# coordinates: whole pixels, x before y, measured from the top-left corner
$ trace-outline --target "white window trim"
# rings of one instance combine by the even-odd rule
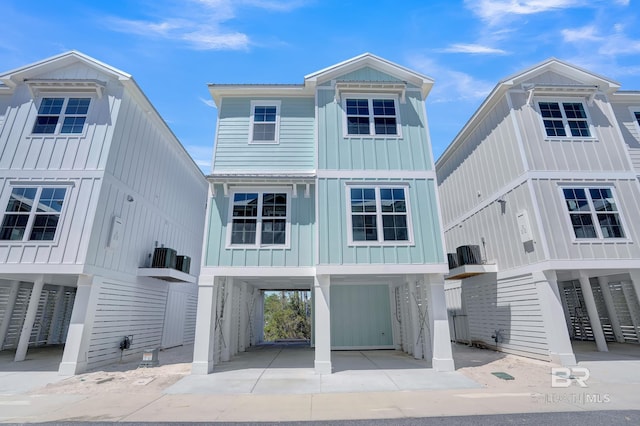
[[[279,144],[281,102],[281,100],[255,100],[251,101],[250,108],[250,118],[249,129],[248,142],[249,144],[264,145],[264,144],[269,145]],[[276,113],[275,132],[273,141],[262,141],[264,140],[255,141],[253,140],[254,128],[254,121],[255,107],[258,106],[276,106]]]
[[[629,109],[633,123],[634,126],[636,130],[636,137],[640,142],[640,125],[639,121],[634,114],[639,113],[640,115],[640,106],[631,106],[633,107],[629,107]]]
[[[595,130],[590,115],[588,106],[584,99],[581,98],[545,96],[537,96],[535,99],[535,108],[538,114],[539,124],[545,141],[560,141],[564,140],[581,141],[596,141]],[[549,136],[547,135],[544,123],[544,118],[541,113],[539,104],[540,102],[555,103],[559,104],[566,136]],[[562,103],[581,103],[586,116],[586,119],[590,136],[586,137],[580,136],[572,136],[568,121]]]
[[[249,248],[270,249],[289,249],[291,244],[291,216],[292,194],[291,187],[235,187],[229,191],[229,202],[227,224],[226,240],[225,249],[245,249]],[[256,242],[253,244],[231,244],[233,217],[233,201],[236,193],[258,193],[258,213],[256,227]],[[261,240],[262,224],[262,202],[264,193],[283,193],[287,194],[285,237],[285,245],[269,244],[262,244]]]
[[[572,243],[623,243],[632,242],[628,235],[628,228],[620,207],[619,198],[616,193],[616,188],[612,185],[591,185],[583,183],[577,183],[569,184],[566,183],[558,185],[558,192],[560,196],[562,204],[562,208],[565,213],[565,224],[567,225]],[[567,207],[566,200],[563,189],[571,189],[583,189],[588,192],[589,189],[610,189],[618,209],[617,212],[625,237],[619,238],[604,238],[597,217],[597,213],[593,205],[593,201],[589,193],[587,199],[590,209],[589,213],[591,216],[598,238],[580,238],[576,237],[571,220],[571,214]]]
[[[398,95],[394,94],[387,94],[383,93],[377,94],[346,93],[341,94],[342,118],[342,128],[343,138],[348,139],[360,139],[364,138],[385,139],[402,139],[402,129],[400,111],[400,104]],[[347,113],[347,109],[346,105],[347,99],[367,99],[369,103],[369,126],[370,130],[369,134],[348,134]],[[383,134],[379,135],[375,134],[375,127],[372,100],[375,99],[390,99],[394,101],[396,124],[396,135]]]
[[[59,219],[53,240],[29,240],[33,226],[36,214],[33,211],[29,212],[29,218],[25,229],[25,233],[22,240],[0,240],[0,245],[5,245],[9,244],[16,245],[57,245],[59,241],[61,232],[60,230],[63,226],[64,219],[66,210],[71,198],[71,191],[73,183],[60,182],[40,184],[36,184],[32,182],[11,182],[6,188],[4,196],[2,197],[0,211],[0,227],[4,221],[5,214],[12,214],[12,212],[7,212],[6,209],[14,188],[37,188],[36,197],[38,201],[42,191],[45,188],[61,188],[66,190],[62,208],[59,214]]]
[[[60,137],[86,137],[89,120],[92,112],[93,107],[96,101],[96,94],[78,93],[52,93],[42,92],[34,104],[36,105],[34,118],[31,125],[30,134],[26,137],[36,138],[49,137],[53,136]],[[62,109],[60,114],[58,114],[59,119],[56,125],[56,130],[52,133],[35,133],[33,132],[39,113],[40,106],[44,98],[63,98],[64,100]],[[89,105],[85,119],[82,133],[61,133],[62,126],[65,118],[68,115],[64,113],[70,98],[85,98],[90,99]],[[78,116],[80,115],[71,114],[68,116]]]
[[[415,246],[414,239],[409,187],[409,183],[393,183],[377,184],[353,182],[345,183],[347,235],[348,246]],[[376,221],[378,241],[354,241],[353,236],[351,202],[351,188],[360,188],[375,189],[376,193]],[[406,210],[408,241],[385,241],[382,225],[382,214],[380,194],[380,189],[404,189]]]

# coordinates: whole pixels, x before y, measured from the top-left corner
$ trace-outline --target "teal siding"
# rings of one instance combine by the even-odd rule
[[[221,102],[215,150],[214,169],[218,174],[230,171],[264,171],[301,170],[313,170],[315,166],[315,121],[314,98],[226,98]],[[251,100],[281,100],[279,144],[249,144],[251,105]]]
[[[310,198],[304,198],[304,189],[301,185],[298,189],[298,198],[291,198],[291,243],[289,249],[275,248],[238,248],[230,249],[226,248],[227,224],[230,198],[223,195],[222,186],[216,186],[216,196],[211,199],[211,205],[204,266],[262,267],[266,266],[281,267],[309,267],[314,265],[315,215],[314,200],[315,196],[312,185]]]
[[[378,264],[435,264],[444,262],[442,244],[435,195],[435,184],[434,180],[418,179],[387,180],[379,179],[356,180],[368,184],[396,182],[408,183],[414,242],[414,246],[348,246],[348,233],[346,217],[347,213],[345,184],[351,179],[318,179],[318,197],[319,255],[320,265],[355,265]]]
[[[424,121],[425,111],[424,103],[417,92],[407,92],[405,103],[399,103],[399,115],[402,131],[402,138],[344,137],[343,120],[344,113],[341,102],[334,102],[334,90],[318,90],[318,105],[319,169],[340,170],[432,170],[432,157],[430,145],[427,138],[428,132]]]
[[[336,77],[336,81],[365,81],[388,82],[402,82],[401,80],[388,74],[382,72],[374,69],[370,67],[364,67],[359,69],[343,75],[337,78]]]
[[[381,347],[393,345],[393,339],[391,321],[391,314],[388,285],[331,285],[330,294],[331,326],[331,348],[368,347]]]

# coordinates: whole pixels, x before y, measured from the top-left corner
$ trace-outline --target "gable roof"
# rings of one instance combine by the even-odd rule
[[[222,97],[227,95],[242,96],[313,96],[316,86],[322,83],[356,70],[366,67],[370,67],[374,69],[390,75],[420,88],[424,100],[434,84],[433,79],[370,53],[366,53],[304,76],[304,84],[208,84],[209,92],[219,108]]]
[[[553,57],[531,67],[500,80],[480,106],[459,132],[444,152],[436,162],[436,168],[450,157],[469,134],[502,98],[507,91],[521,85],[523,89],[533,89],[524,83],[539,75],[550,71],[580,82],[585,86],[591,86],[593,90],[601,91],[609,95],[614,93],[620,88],[620,84],[612,80]],[[572,89],[568,86],[557,86],[561,88]]]

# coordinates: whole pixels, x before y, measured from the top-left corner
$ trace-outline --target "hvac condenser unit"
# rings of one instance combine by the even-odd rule
[[[459,266],[457,253],[447,253],[448,265],[449,269],[454,269],[458,267]]]
[[[176,250],[169,248],[163,247],[157,247],[154,251],[152,263],[152,268],[169,268],[176,269],[177,254]]]
[[[188,274],[190,271],[190,266],[191,258],[188,256],[182,255],[178,255],[176,261],[176,269],[180,271]]]
[[[457,248],[456,251],[459,266],[466,265],[478,265],[482,264],[482,260],[481,256],[480,247],[477,245],[465,245]]]

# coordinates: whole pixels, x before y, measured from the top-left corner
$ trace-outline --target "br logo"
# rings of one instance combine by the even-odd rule
[[[581,387],[587,387],[586,382],[590,376],[590,372],[587,368],[579,367],[556,367],[551,369],[551,387],[556,388],[563,388],[570,387],[573,381]]]

